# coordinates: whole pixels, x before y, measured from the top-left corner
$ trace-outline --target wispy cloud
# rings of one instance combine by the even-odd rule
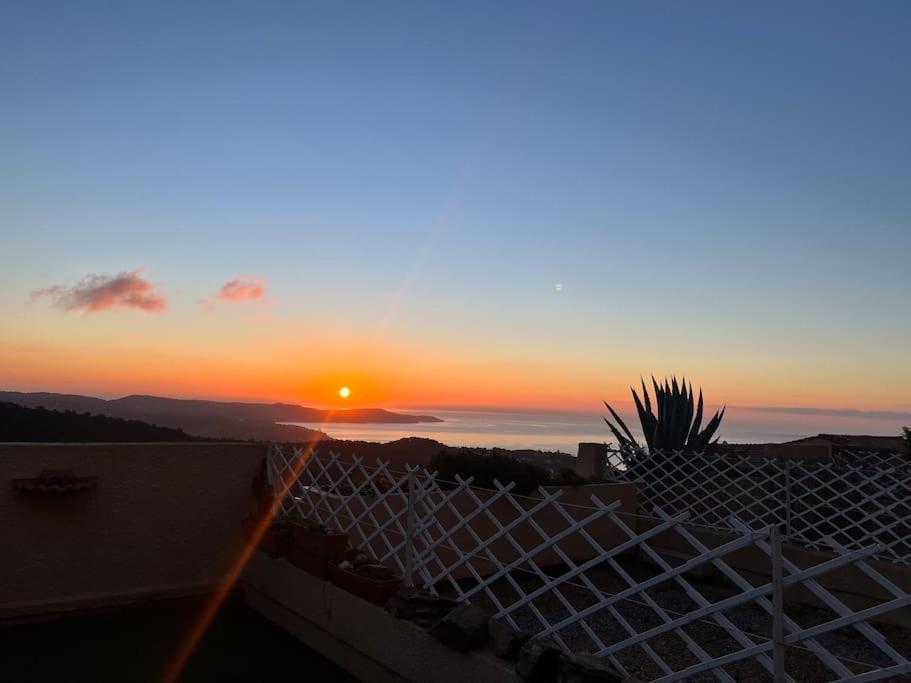
[[[244,301],[255,301],[262,300],[266,292],[266,283],[265,278],[253,275],[242,275],[227,282],[223,285],[215,296],[218,300],[231,302]]]
[[[141,275],[140,269],[127,272],[122,272],[116,275],[89,275],[72,285],[57,285],[31,292],[32,298],[48,297],[53,304],[66,312],[81,311],[87,314],[115,308],[136,309],[149,312],[163,312],[167,306],[167,298]]]

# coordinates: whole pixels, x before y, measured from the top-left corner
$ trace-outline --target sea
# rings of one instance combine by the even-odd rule
[[[291,423],[321,430],[336,439],[388,442],[405,437],[425,437],[455,446],[531,449],[576,454],[580,442],[611,442],[613,438],[601,414],[592,412],[551,412],[479,409],[406,408],[389,410],[411,414],[433,415],[444,421],[437,423],[397,424]],[[778,443],[820,433],[900,434],[900,422],[865,419],[853,419],[837,416],[768,413],[734,407],[728,410],[718,435],[723,440],[734,443]],[[635,417],[629,417],[626,422],[637,436]]]

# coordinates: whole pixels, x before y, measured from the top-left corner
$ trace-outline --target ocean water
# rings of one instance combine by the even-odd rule
[[[310,423],[292,423],[324,431],[334,438],[375,442],[387,442],[410,436],[430,438],[452,446],[493,447],[558,451],[575,454],[579,443],[589,441],[601,442],[611,436],[601,417],[595,414],[546,413],[425,409],[408,409],[394,412],[431,415],[440,418],[444,422],[409,424],[346,424],[336,423],[325,425]]]
[[[430,438],[453,446],[498,447],[514,449],[527,448],[576,454],[579,442],[604,442],[613,440],[601,414],[577,412],[533,412],[482,410],[445,410],[430,408],[394,409],[398,412],[433,415],[444,421],[439,423],[399,424],[334,424],[292,423],[321,430],[338,439],[386,442],[409,436]],[[758,413],[753,409],[740,409],[730,408],[718,434],[723,440],[740,443],[782,442],[822,432],[840,433],[895,434],[900,433],[900,425],[878,420],[856,420],[833,416],[816,416]],[[624,416],[635,434],[638,420],[624,412]]]

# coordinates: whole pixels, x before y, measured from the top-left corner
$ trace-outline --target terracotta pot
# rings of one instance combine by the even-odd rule
[[[291,538],[291,530],[287,523],[272,523],[265,531],[259,541],[257,546],[259,550],[274,558],[285,556],[289,549]]]
[[[322,557],[337,557],[348,549],[348,534],[339,532],[327,533],[315,532],[301,525],[293,524],[293,539],[295,547],[310,554]]]
[[[382,606],[391,598],[398,593],[401,588],[402,582],[400,578],[382,579],[375,579],[362,576],[352,571],[340,567],[334,563],[329,563],[328,568],[328,579],[335,585],[375,605]]]
[[[312,531],[301,525],[293,525],[292,540],[288,553],[288,559],[297,567],[321,579],[326,579],[329,562],[335,562],[348,548],[348,535],[343,533],[320,533]]]

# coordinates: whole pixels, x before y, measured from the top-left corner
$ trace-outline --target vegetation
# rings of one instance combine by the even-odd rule
[[[600,479],[582,477],[572,469],[566,468],[560,470],[557,479],[551,482],[552,485],[580,486],[593,483],[597,483]]]
[[[429,469],[437,471],[440,480],[454,482],[457,476],[464,478],[473,476],[473,486],[495,489],[494,480],[504,484],[515,481],[514,492],[522,494],[535,490],[537,487],[551,483],[547,471],[540,467],[518,461],[508,456],[492,455],[465,451],[463,452],[440,452],[431,459]]]
[[[307,519],[297,521],[293,521],[292,523],[302,527],[309,533],[315,535],[325,535],[330,532],[324,523],[315,520]]]
[[[642,385],[644,404],[634,389],[630,388],[637,410],[646,444],[650,451],[661,449],[680,451],[702,452],[712,443],[712,439],[724,416],[725,408],[717,412],[702,430],[703,400],[701,388],[698,397],[698,404],[694,399],[694,393],[691,382],[688,389],[685,377],[679,385],[674,376],[669,384],[666,379],[663,387],[657,383],[653,376],[652,381],[655,395],[657,412],[653,412],[650,397],[643,380]],[[604,402],[617,424],[613,424],[609,419],[605,420],[621,447],[640,449],[640,445],[624,422],[608,403]]]
[[[181,430],[155,426],[136,420],[126,420],[99,415],[81,414],[71,411],[56,411],[43,408],[29,408],[9,403],[0,403],[0,442],[170,442],[195,440]]]

